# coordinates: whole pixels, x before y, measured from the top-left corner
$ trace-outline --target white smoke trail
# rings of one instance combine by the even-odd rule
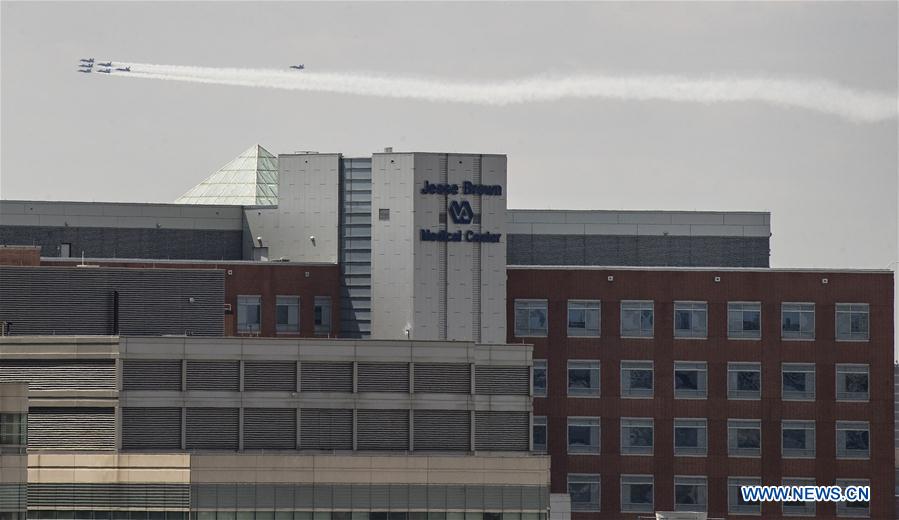
[[[855,89],[824,80],[801,80],[758,77],[713,77],[701,79],[670,75],[640,75],[628,76],[580,75],[553,77],[548,76],[480,83],[344,73],[328,73],[288,70],[217,68],[116,62],[116,67],[129,66],[132,72],[115,74],[123,77],[346,94],[395,98],[502,106],[506,105],[571,99],[602,98],[620,100],[661,100],[709,104],[731,102],[760,102],[782,107],[799,108],[837,116],[856,122],[876,122],[896,118],[899,110],[896,94]]]

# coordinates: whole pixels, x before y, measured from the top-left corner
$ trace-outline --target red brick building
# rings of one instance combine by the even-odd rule
[[[547,396],[534,398],[535,448],[545,441],[552,458],[552,493],[571,492],[575,519],[631,518],[657,511],[706,509],[710,518],[752,513],[766,518],[867,516],[880,519],[894,518],[893,381],[893,275],[889,272],[787,270],[542,268],[508,268],[508,341],[534,343],[536,396],[545,377]],[[786,505],[742,503],[738,496],[739,484],[871,484],[870,506],[826,503]]]

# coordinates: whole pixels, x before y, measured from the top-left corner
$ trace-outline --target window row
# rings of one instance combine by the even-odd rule
[[[620,511],[626,513],[652,513],[656,508],[654,501],[655,491],[653,475],[625,475],[619,477],[620,501]],[[674,476],[674,511],[706,512],[708,507],[708,484],[706,476]],[[572,511],[584,512],[601,511],[601,474],[568,474],[567,481]],[[740,490],[741,486],[762,485],[760,477],[729,477],[727,480],[728,514],[761,514],[761,502],[744,500]],[[838,517],[867,517],[869,513],[869,502],[838,502],[836,508]],[[815,502],[783,502],[781,505],[783,516],[815,516],[816,510]],[[796,486],[817,485],[814,478],[784,478],[782,484]],[[855,479],[836,479],[835,484],[841,487],[870,485],[869,480]]]
[[[816,397],[816,371],[814,363],[782,363],[781,368],[781,396],[782,400],[814,401]],[[757,400],[761,398],[762,385],[761,364],[757,362],[730,362],[727,367],[727,398],[737,400]],[[643,360],[620,362],[620,396],[624,398],[654,398],[654,362]],[[674,397],[678,399],[706,399],[708,392],[708,371],[706,362],[676,361],[674,365]],[[836,401],[868,401],[870,393],[869,384],[869,364],[836,364]],[[569,360],[567,366],[567,395],[573,397],[600,397],[600,362],[595,360]],[[548,368],[546,360],[533,360],[532,394],[541,398],[547,395]]]
[[[781,422],[781,457],[786,458],[814,458],[816,454],[816,425],[814,420],[786,420]],[[688,456],[705,457],[708,453],[708,427],[706,418],[676,418],[673,425],[673,452],[675,456]],[[756,419],[727,419],[727,454],[732,457],[761,457],[762,422]],[[836,421],[836,458],[841,459],[870,459],[870,430],[868,421]],[[567,417],[567,454],[601,454],[601,419],[597,417]],[[620,418],[620,455],[654,455],[654,420],[650,418]],[[533,450],[539,452],[547,452],[548,433],[546,416],[533,416],[532,440]]]
[[[649,300],[629,300],[620,302],[620,338],[652,338],[654,334],[654,302]],[[674,338],[704,339],[708,337],[708,302],[678,301],[674,303]],[[727,302],[727,335],[729,339],[761,339],[761,302]],[[869,337],[869,305],[860,303],[837,303],[835,312],[836,324],[835,339],[845,341],[867,341]],[[539,299],[516,299],[515,304],[514,330],[517,337],[545,337],[548,333],[548,301]],[[601,302],[597,300],[569,300],[567,311],[567,336],[572,337],[601,337]],[[815,340],[815,305],[811,303],[786,303],[781,303],[781,335],[782,339]]]
[[[124,359],[122,363],[122,390],[127,391],[181,391],[328,393],[368,393],[373,392],[435,394],[519,395],[530,396],[530,367],[523,365],[488,365],[463,363],[315,361],[249,359],[245,360],[171,359]]]
[[[258,295],[239,295],[237,299],[237,333],[260,333],[262,317],[262,297]],[[276,297],[274,313],[276,320],[276,333],[300,333],[300,312],[301,300],[299,296],[284,296],[280,295]],[[313,306],[314,330],[316,334],[329,334],[331,330],[331,297],[315,296]]]

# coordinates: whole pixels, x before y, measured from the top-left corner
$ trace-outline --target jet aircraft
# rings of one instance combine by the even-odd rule
[[[108,68],[104,68],[106,69],[98,69],[97,72],[109,74],[111,73],[111,70]]]
[[[98,62],[98,66],[105,67],[112,67],[112,62],[110,61],[111,62],[99,63]]]
[[[131,71],[130,67],[121,67],[114,69],[117,71],[125,72],[129,72]]]
[[[297,65],[291,65],[290,68],[293,69],[300,70],[304,70],[305,68],[304,64],[301,64]]]

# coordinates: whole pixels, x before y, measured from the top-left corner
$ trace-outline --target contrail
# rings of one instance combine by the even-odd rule
[[[798,108],[836,116],[860,123],[878,122],[895,118],[899,115],[899,102],[896,94],[850,88],[830,81],[727,76],[696,78],[672,75],[596,75],[544,76],[482,83],[407,77],[265,69],[216,68],[116,62],[116,66],[130,66],[132,71],[114,75],[124,77],[345,94],[417,100],[502,106],[517,104],[591,98],[638,101],[659,100],[708,104],[738,102],[759,102],[786,108]]]

